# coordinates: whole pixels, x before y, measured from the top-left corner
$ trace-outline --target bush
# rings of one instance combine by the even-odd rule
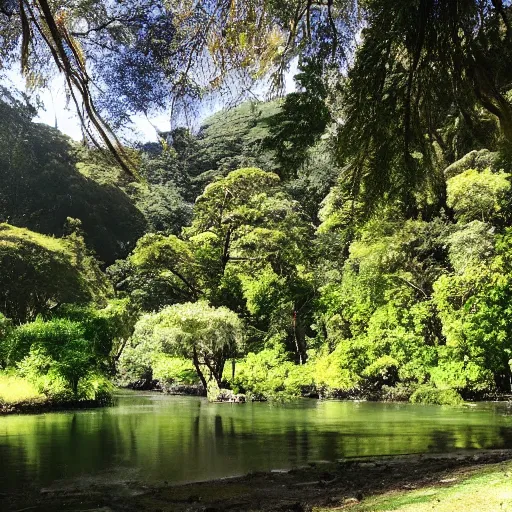
[[[105,376],[93,372],[89,374],[83,379],[82,379],[78,388],[78,399],[95,400],[101,404],[107,405],[113,402],[114,385]]]
[[[0,374],[0,405],[5,404],[12,404],[29,400],[40,399],[43,397],[35,385],[17,376],[8,374]]]
[[[437,405],[459,405],[463,403],[463,400],[459,393],[453,389],[439,389],[429,385],[422,385],[413,393],[409,399],[411,403],[417,403]]]
[[[196,371],[191,362],[184,359],[168,356],[164,354],[156,354],[153,360],[153,378],[165,384],[178,384],[193,385],[199,383],[199,379]]]
[[[361,383],[361,379],[358,374],[359,373],[355,368],[358,355],[356,351],[350,345],[349,341],[343,340],[338,345],[333,352],[329,352],[325,346],[314,359],[310,360],[309,364],[313,365],[313,371],[314,381],[318,389],[322,389],[328,394],[334,390],[348,391],[358,387]]]
[[[385,385],[382,386],[382,395],[381,399],[384,401],[395,402],[405,402],[410,400],[410,398],[417,389],[419,385],[408,383],[398,383],[393,386],[389,386]]]
[[[81,324],[64,319],[56,319],[46,322],[40,319],[34,322],[20,326],[14,331],[10,345],[9,358],[12,363],[16,361],[19,373],[33,382],[45,376],[50,389],[54,389],[54,382],[63,379],[77,398],[79,381],[88,375],[96,366],[95,355],[90,343],[83,338],[84,330]]]
[[[300,397],[303,388],[312,385],[311,367],[307,364],[299,366],[289,360],[287,354],[282,347],[267,348],[257,354],[250,353],[236,365],[235,379],[231,379],[231,375],[227,376],[225,371],[224,376],[231,384],[235,393],[243,392],[250,396],[256,396],[271,400],[287,400]]]

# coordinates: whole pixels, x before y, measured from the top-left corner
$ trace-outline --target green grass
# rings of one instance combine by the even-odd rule
[[[512,461],[497,464],[474,471],[464,473],[463,471],[455,472],[452,476],[456,481],[411,491],[392,492],[363,500],[360,504],[350,507],[350,512],[383,512],[387,511],[418,512],[512,512]],[[315,512],[331,512],[337,508],[325,509],[315,509]]]
[[[13,404],[29,400],[44,398],[32,384],[21,378],[14,376],[0,374],[0,404]]]

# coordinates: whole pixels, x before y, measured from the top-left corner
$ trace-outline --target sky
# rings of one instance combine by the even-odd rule
[[[40,100],[44,106],[34,121],[54,126],[56,125],[59,130],[75,140],[82,140],[79,120],[72,103],[67,105],[64,82],[64,77],[56,76],[52,81],[49,88],[37,91]],[[169,114],[163,113],[156,116],[151,117],[149,121],[142,115],[132,116],[133,125],[127,138],[141,142],[158,141],[154,126],[164,133],[170,129]],[[14,86],[17,90],[25,91],[25,81],[18,69],[13,68],[7,71],[5,75],[9,85]],[[286,94],[296,89],[293,77],[297,71],[297,62],[293,62],[286,76],[286,84],[285,88]],[[205,109],[201,116],[203,120],[221,108],[219,106]]]

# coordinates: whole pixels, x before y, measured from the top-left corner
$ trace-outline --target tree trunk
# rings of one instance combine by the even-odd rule
[[[207,383],[203,373],[202,372],[200,368],[199,362],[196,349],[194,347],[193,356],[193,363],[199,378],[206,392],[207,388]]]
[[[78,385],[79,379],[72,379],[71,384],[74,397],[76,400],[78,397]]]

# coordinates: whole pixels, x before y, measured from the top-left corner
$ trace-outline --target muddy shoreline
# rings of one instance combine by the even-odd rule
[[[415,455],[345,459],[334,463],[318,461],[300,468],[254,473],[239,477],[195,483],[176,485],[162,482],[151,485],[136,481],[92,482],[85,479],[79,482],[57,483],[48,488],[30,491],[26,489],[18,494],[0,494],[0,510],[7,511],[33,510],[43,512],[59,510],[66,511],[87,511],[92,510],[132,512],[219,512],[223,511],[300,512],[310,511],[316,506],[342,509],[358,502],[365,497],[393,490],[414,489],[429,485],[447,485],[457,474],[477,472],[487,465],[512,460],[512,450],[475,450],[445,454]]]

